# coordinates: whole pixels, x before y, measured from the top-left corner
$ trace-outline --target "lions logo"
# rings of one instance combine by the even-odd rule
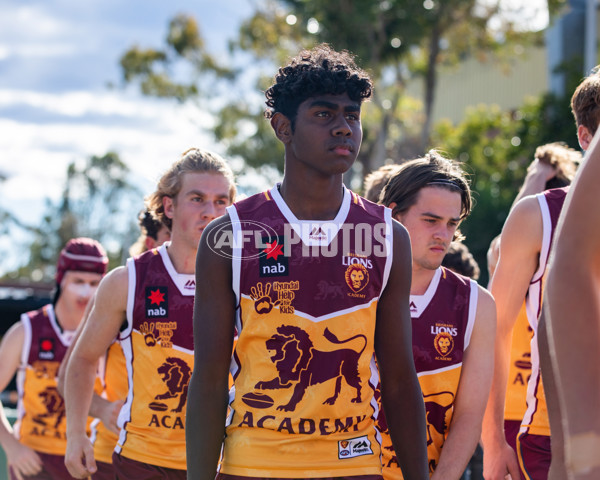
[[[178,406],[170,411],[174,412],[181,412],[186,403],[187,397],[188,386],[191,374],[191,370],[186,362],[176,357],[168,357],[164,363],[157,369],[158,373],[162,376],[162,380],[167,386],[167,392],[155,396],[155,400],[161,400],[179,397]]]
[[[448,355],[453,351],[454,345],[454,340],[452,336],[448,333],[444,332],[440,332],[435,336],[434,341],[434,345],[438,353],[444,357]]]
[[[37,395],[41,398],[43,404],[46,409],[46,412],[35,416],[31,419],[40,425],[47,426],[47,418],[56,417],[53,427],[57,429],[65,415],[65,407],[63,398],[60,395],[56,387],[48,387]]]
[[[360,264],[352,264],[345,270],[345,278],[346,282],[350,288],[354,293],[358,293],[365,288],[369,281],[369,274],[367,269],[364,265]]]
[[[271,380],[258,382],[254,387],[261,390],[290,388],[294,386],[293,394],[288,404],[278,406],[277,410],[292,411],[302,399],[308,387],[323,383],[329,380],[336,379],[334,394],[325,400],[323,404],[334,405],[341,390],[343,378],[349,386],[356,390],[356,396],[351,401],[359,404],[361,400],[361,386],[358,371],[358,361],[367,344],[366,336],[360,334],[341,341],[326,328],[323,335],[330,342],[336,344],[344,344],[359,338],[365,342],[360,352],[350,349],[342,349],[331,351],[320,351],[314,348],[313,344],[306,332],[295,326],[283,325],[277,328],[277,334],[273,335],[266,343],[267,349],[274,354],[270,357],[278,372],[278,376]]]

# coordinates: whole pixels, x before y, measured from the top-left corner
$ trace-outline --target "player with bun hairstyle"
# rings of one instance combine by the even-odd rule
[[[182,480],[186,477],[185,422],[187,403],[187,384],[193,366],[192,313],[194,298],[194,269],[198,242],[206,226],[214,219],[223,214],[235,195],[232,172],[223,158],[209,151],[195,148],[188,150],[162,175],[155,190],[145,202],[153,215],[170,228],[171,241],[128,260],[127,265],[111,271],[100,285],[93,308],[69,361],[65,381],[68,428],[68,442],[65,463],[74,478],[85,478],[98,472],[92,445],[85,434],[84,421],[90,408],[97,363],[117,337],[120,341],[126,360],[129,387],[126,400],[119,414],[120,436],[111,459],[118,479],[161,478]]]

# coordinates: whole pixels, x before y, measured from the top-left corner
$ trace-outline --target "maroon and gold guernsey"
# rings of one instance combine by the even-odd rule
[[[235,383],[230,393],[230,410],[220,471],[226,474],[254,477],[305,478],[380,474],[380,438],[374,422],[378,408],[374,396],[378,375],[374,360],[374,339],[377,304],[388,278],[392,260],[392,223],[390,210],[367,201],[344,188],[343,202],[335,219],[327,221],[298,220],[275,188],[251,197],[227,208],[233,227],[233,287],[237,300],[237,329],[239,336],[234,352],[231,371]]]
[[[21,362],[17,375],[18,403],[17,409],[18,417],[15,426],[15,434],[21,443],[39,452],[56,455],[64,455],[66,448],[66,422],[64,401],[57,389],[57,378],[59,366],[75,333],[63,331],[56,320],[53,307],[49,304],[38,310],[23,314],[20,319],[24,329],[24,341],[21,357]]]
[[[186,470],[185,437],[185,418],[188,385],[193,367],[193,306],[195,287],[194,274],[177,274],[167,252],[170,242],[127,261],[129,280],[127,307],[127,326],[121,333],[120,338],[126,362],[129,388],[126,400],[118,419],[121,432],[115,451],[124,457],[151,465],[182,470]]]
[[[538,344],[538,323],[542,305],[542,294],[546,278],[548,258],[557,224],[569,187],[551,189],[536,195],[542,216],[543,230],[542,244],[539,257],[539,266],[532,279],[527,293],[526,304],[528,321],[534,333],[530,344],[532,369],[527,389],[527,409],[523,418],[520,432],[538,435],[550,436],[550,428],[546,402],[540,370],[540,364]]]
[[[457,274],[443,267],[438,267],[427,290],[424,295],[412,295],[410,304],[412,321],[413,353],[416,368],[425,403],[429,470],[431,475],[437,466],[452,418],[455,399],[458,389],[462,368],[463,356],[469,344],[476,316],[478,293],[477,283],[466,277]],[[402,479],[402,473],[397,461],[382,409],[378,418],[378,426],[382,433],[383,444],[382,455],[383,474],[385,480]]]
[[[125,400],[128,392],[128,379],[125,358],[119,341],[115,341],[109,348],[106,355],[102,360],[100,365],[98,378],[101,380],[101,387],[98,393],[104,398],[111,402],[119,400]],[[94,456],[96,460],[106,463],[112,463],[112,455],[118,440],[118,435],[107,429],[102,422],[96,419],[92,423],[92,434],[91,438],[94,446]]]
[[[526,410],[526,400],[527,386],[531,371],[531,362],[530,343],[532,336],[532,329],[529,324],[526,311],[526,304],[524,301],[513,328],[510,355],[510,362],[505,403],[504,419],[507,420],[521,422]]]

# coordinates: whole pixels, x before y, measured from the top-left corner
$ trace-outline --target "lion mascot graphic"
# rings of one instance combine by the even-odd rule
[[[179,397],[179,402],[176,408],[170,410],[173,412],[181,412],[187,400],[188,385],[191,377],[191,369],[185,361],[176,357],[168,357],[164,363],[157,369],[158,373],[162,376],[162,380],[166,385],[168,390],[164,393],[155,396],[155,400],[161,400]]]
[[[56,387],[45,387],[47,388],[37,395],[42,399],[43,404],[47,411],[32,418],[32,420],[37,423],[45,426],[47,425],[46,420],[50,417],[56,417],[53,427],[57,429],[65,415],[65,406],[63,398],[60,395]]]
[[[361,400],[361,386],[358,371],[358,361],[367,344],[366,336],[360,334],[341,341],[326,328],[323,336],[333,344],[344,344],[360,337],[365,342],[360,352],[344,348],[329,352],[316,350],[306,331],[295,326],[283,325],[277,328],[277,332],[265,343],[269,352],[275,352],[271,357],[279,376],[269,381],[261,381],[254,386],[257,390],[290,388],[295,384],[292,396],[288,404],[278,406],[277,410],[292,411],[302,399],[308,386],[316,385],[336,378],[334,394],[325,400],[323,404],[333,405],[336,401],[341,390],[343,377],[348,385],[356,389],[356,397],[351,401],[358,404]]]

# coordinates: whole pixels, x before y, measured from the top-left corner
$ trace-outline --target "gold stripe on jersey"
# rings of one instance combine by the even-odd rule
[[[419,381],[423,394],[426,410],[426,426],[427,450],[429,462],[429,471],[431,475],[438,463],[452,418],[455,399],[455,393],[458,389],[462,367],[462,363],[445,369],[431,372],[424,372],[419,374]],[[403,480],[403,476],[394,453],[390,436],[387,432],[382,435],[382,460],[384,480]]]
[[[228,425],[221,473],[253,477],[305,478],[310,477],[337,477],[355,475],[377,475],[381,473],[379,436],[375,428],[373,416],[377,407],[373,395],[373,385],[377,384],[378,378],[373,360],[373,344],[377,299],[348,311],[335,312],[317,320],[300,312],[282,313],[276,305],[268,316],[255,313],[255,301],[243,294],[240,307],[245,314],[244,328],[239,335],[235,353],[240,368],[235,377],[235,393]],[[355,446],[360,455],[350,453]]]
[[[531,371],[531,362],[530,343],[533,333],[528,321],[525,304],[523,303],[514,326],[512,336],[509,371],[505,404],[505,408],[504,419],[522,422],[526,409],[527,385]]]
[[[157,345],[150,353],[143,333],[133,329],[129,338],[121,343],[127,360],[134,359],[133,378],[134,391],[130,391],[127,402],[119,418],[120,425],[122,429],[116,451],[126,457],[144,463],[182,470],[186,470],[185,441],[185,407],[187,396],[183,390],[187,385],[193,366],[193,354],[169,348],[163,348]]]
[[[101,396],[111,402],[125,399],[128,391],[127,374],[124,355],[121,346],[118,342],[114,342],[109,348],[106,359],[106,365],[104,375],[105,386],[100,389]],[[96,460],[107,463],[112,463],[112,455],[119,439],[118,435],[107,429],[102,422],[98,422],[94,428],[94,455]]]

